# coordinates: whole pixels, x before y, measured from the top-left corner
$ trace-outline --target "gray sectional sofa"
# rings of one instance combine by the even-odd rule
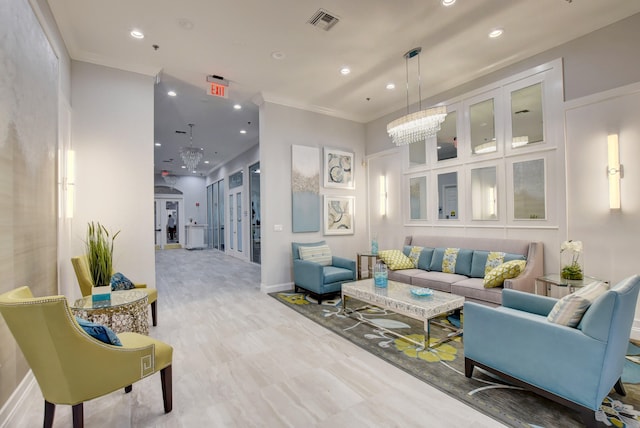
[[[474,301],[492,306],[502,305],[502,289],[507,288],[531,293],[535,293],[535,279],[544,274],[543,261],[543,244],[539,242],[510,239],[462,237],[428,236],[409,236],[405,238],[403,250],[406,256],[411,247],[418,246],[427,249],[441,249],[437,251],[427,251],[418,261],[418,268],[389,271],[389,279],[413,285],[447,292],[462,296],[468,301]],[[502,252],[507,253],[505,261],[524,257],[526,264],[525,270],[517,277],[505,280],[503,287],[485,288],[483,284],[484,266],[488,252]],[[458,256],[455,273],[446,273],[439,271],[438,261],[432,260],[446,248],[458,248],[471,251],[464,251],[465,257]]]

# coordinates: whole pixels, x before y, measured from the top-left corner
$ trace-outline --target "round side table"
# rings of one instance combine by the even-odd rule
[[[92,296],[87,296],[77,300],[70,306],[71,310],[74,315],[92,322],[108,326],[116,333],[127,332],[134,332],[146,335],[149,335],[148,308],[148,295],[142,291],[132,290],[112,291],[110,301],[104,301],[92,302]]]

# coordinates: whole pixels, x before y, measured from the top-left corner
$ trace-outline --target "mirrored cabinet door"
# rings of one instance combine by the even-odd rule
[[[546,219],[546,212],[545,163],[544,159],[537,159],[526,161],[513,163],[513,204],[514,210],[513,214],[514,218],[519,220],[528,219]]]
[[[471,154],[482,154],[497,152],[495,118],[495,108],[494,97],[486,100],[470,105],[469,109]]]
[[[419,167],[427,164],[427,160],[426,141],[413,143],[408,145],[409,159],[409,168]]]
[[[409,179],[409,190],[410,188],[409,200],[410,220],[427,220],[427,179],[424,175],[419,177],[413,177]]]
[[[543,105],[542,96],[543,89],[542,82],[522,88],[512,91],[510,95],[511,101],[511,126],[512,128],[511,145],[513,149],[544,141]]]
[[[497,174],[495,166],[471,169],[471,202],[472,220],[498,220],[498,203]]]
[[[437,160],[441,161],[458,158],[457,120],[458,116],[457,111],[453,110],[448,113],[437,134],[437,143],[436,147],[437,151]]]
[[[449,172],[451,173],[438,174],[437,178],[438,192],[438,219],[455,219],[459,218],[458,203],[458,172]]]

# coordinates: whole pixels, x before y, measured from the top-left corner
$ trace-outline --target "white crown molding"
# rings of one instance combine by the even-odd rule
[[[124,62],[120,63],[109,60],[100,55],[93,53],[82,51],[77,51],[72,56],[72,60],[87,62],[93,64],[116,69],[151,76],[155,78],[163,69],[162,67],[150,66],[132,65],[129,63]]]
[[[262,92],[260,95],[262,103],[267,102],[298,109],[317,113],[338,118],[352,121],[360,123],[367,123],[368,119],[360,115],[354,115],[350,113],[340,111],[319,106],[304,104],[290,99],[279,97],[273,94]]]

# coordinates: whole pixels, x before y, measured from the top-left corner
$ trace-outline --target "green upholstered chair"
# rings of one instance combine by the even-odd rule
[[[83,402],[108,394],[122,388],[127,392],[131,391],[133,383],[160,370],[165,413],[172,411],[172,347],[165,343],[137,333],[119,333],[118,337],[124,346],[115,346],[104,343],[88,335],[80,326],[70,311],[65,295],[34,298],[28,287],[21,287],[0,295],[0,311],[26,359],[41,389],[45,402],[44,427],[52,427],[56,404],[73,405],[73,428],[83,427]]]
[[[83,256],[73,257],[71,260],[83,297],[88,296],[92,294],[93,281],[90,274],[87,257],[86,255],[81,255]],[[153,326],[157,326],[157,295],[158,297],[157,289],[153,288],[147,288],[146,284],[133,284],[140,291],[146,292],[148,295],[148,300],[151,307]]]

